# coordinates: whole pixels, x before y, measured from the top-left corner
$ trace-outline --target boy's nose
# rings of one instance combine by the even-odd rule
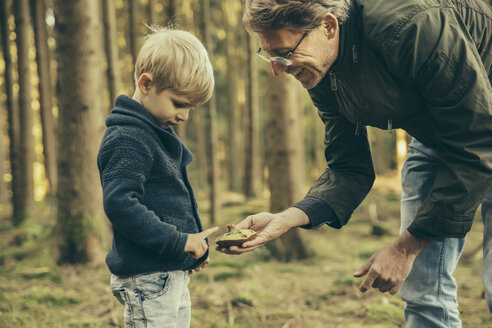
[[[272,71],[275,76],[279,76],[282,73],[286,71],[288,67],[272,61],[271,64]]]
[[[189,114],[189,110],[184,110],[186,111],[181,112],[178,114],[177,115],[177,119],[180,121],[187,121]]]

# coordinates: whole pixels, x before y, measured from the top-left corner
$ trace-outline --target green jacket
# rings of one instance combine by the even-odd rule
[[[339,56],[325,78],[309,92],[325,125],[325,155],[328,167],[306,196],[324,200],[334,211],[338,220],[329,225],[340,227],[347,223],[353,211],[362,201],[372,186],[375,177],[365,127],[372,126],[384,129],[401,128],[423,143],[433,145],[441,151],[443,163],[439,169],[430,193],[420,209],[414,222],[420,230],[437,237],[463,237],[470,230],[475,212],[485,193],[492,184],[492,7],[478,0],[447,1],[443,0],[354,0],[348,20],[341,25]]]

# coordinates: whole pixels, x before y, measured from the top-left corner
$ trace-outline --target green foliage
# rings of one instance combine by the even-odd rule
[[[57,306],[62,306],[81,303],[80,297],[74,290],[55,289],[48,287],[40,287],[34,286],[24,297],[24,306],[26,310],[37,307],[38,305]]]
[[[374,236],[382,236],[386,235],[391,234],[391,231],[387,224],[386,224],[383,222],[378,222],[374,224],[373,223],[371,235],[372,234]]]
[[[239,269],[244,269],[248,264],[248,263],[243,261],[239,261],[229,260],[226,259],[224,260],[215,261],[209,264],[209,267],[218,267],[222,266]]]
[[[231,299],[231,303],[233,307],[240,307],[245,306],[254,307],[254,299],[250,296],[246,296],[242,295],[244,296],[238,296]]]
[[[27,270],[19,272],[19,274],[23,279],[28,280],[49,280],[55,282],[61,282],[61,278],[57,272],[47,267],[39,267],[37,268],[28,268]]]
[[[238,271],[234,272],[221,272],[216,274],[215,273],[213,277],[214,281],[223,281],[232,278],[240,278],[244,276],[244,273],[241,271]]]
[[[394,302],[390,302],[387,298],[383,298],[381,303],[371,304],[364,304],[368,312],[368,318],[375,322],[382,322],[386,321],[390,325],[396,327],[400,327],[404,325],[402,308],[401,305]]]
[[[335,280],[333,284],[336,286],[351,286],[358,281],[356,278],[352,277],[348,277],[348,278],[339,279]]]
[[[401,197],[400,196],[399,194],[392,192],[390,193],[386,196],[387,201],[391,202],[394,201],[399,201]]]

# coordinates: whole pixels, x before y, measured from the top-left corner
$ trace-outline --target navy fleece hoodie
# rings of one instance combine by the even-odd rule
[[[113,227],[113,239],[112,248],[105,259],[111,273],[122,276],[159,271],[190,270],[200,265],[208,256],[208,251],[201,259],[196,259],[184,253],[188,233],[197,233],[203,230],[197,210],[197,205],[187,174],[186,167],[192,160],[193,156],[170,128],[163,129],[143,106],[127,96],[119,96],[115,102],[115,107],[106,120],[107,130],[102,141],[97,160],[103,191],[104,210]]]

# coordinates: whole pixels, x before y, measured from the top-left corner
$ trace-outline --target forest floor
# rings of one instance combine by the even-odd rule
[[[256,327],[305,328],[326,327],[403,327],[403,303],[397,295],[381,294],[373,290],[362,295],[358,290],[361,279],[352,278],[352,274],[377,250],[396,237],[399,227],[399,193],[397,180],[378,178],[376,185],[362,205],[354,214],[349,224],[339,231],[326,227],[310,231],[302,231],[314,256],[301,262],[281,263],[271,259],[266,247],[242,256],[228,256],[212,249],[210,266],[193,275],[189,286],[192,298],[192,328]],[[41,203],[37,205],[36,216],[17,228],[11,226],[6,205],[0,211],[4,214],[0,221],[0,327],[64,327],[123,327],[123,308],[111,294],[108,285],[110,274],[104,264],[68,265],[56,266],[48,246],[55,219],[53,204]],[[465,251],[456,273],[459,288],[459,300],[463,327],[492,327],[492,317],[483,298],[481,279],[482,254],[480,250],[483,225],[478,214],[468,239]],[[224,232],[226,224],[239,222],[247,215],[268,209],[268,201],[263,199],[247,201],[238,196],[228,195],[222,196],[223,206],[218,224]],[[207,205],[201,202],[202,219],[207,227]],[[376,212],[378,221],[373,218]]]

